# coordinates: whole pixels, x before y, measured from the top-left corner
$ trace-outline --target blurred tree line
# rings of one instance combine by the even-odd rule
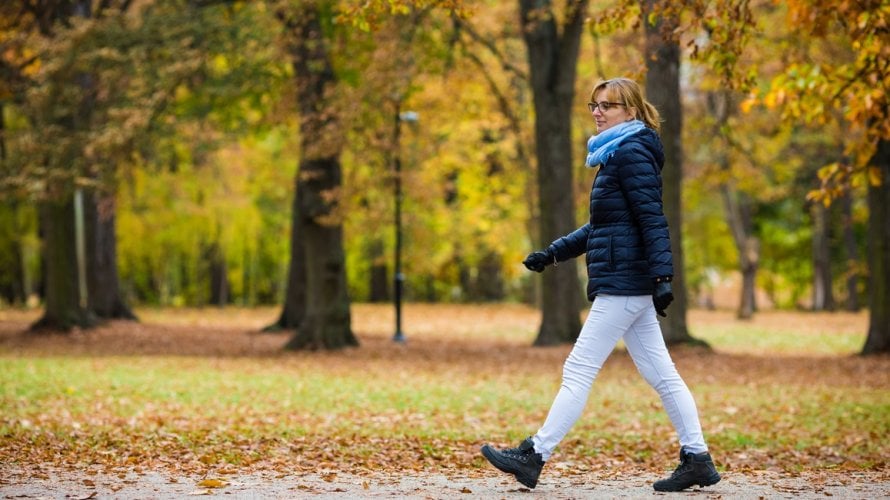
[[[890,326],[888,311],[890,220],[887,99],[889,7],[877,0],[826,6],[816,0],[684,2],[642,1],[499,2],[379,0],[360,3],[308,0],[224,1],[202,0],[13,0],[0,4],[0,294],[7,305],[41,300],[46,327],[88,326],[101,318],[133,318],[130,305],[284,305],[274,328],[297,329],[291,347],[336,347],[356,343],[349,327],[348,302],[389,300],[392,292],[394,163],[401,162],[405,240],[403,264],[410,301],[524,301],[541,303],[545,312],[538,343],[570,341],[576,334],[581,295],[581,267],[564,266],[540,280],[518,264],[527,252],[581,225],[591,178],[582,165],[583,144],[595,129],[584,104],[596,80],[624,74],[646,83],[647,93],[666,117],[665,140],[674,169],[666,172],[666,207],[682,259],[681,302],[672,309],[665,335],[685,341],[685,304],[711,305],[716,284],[732,274],[741,276],[738,316],[751,318],[758,306],[754,290],[762,290],[776,306],[821,310],[871,308],[868,350],[887,351]],[[399,120],[405,110],[419,113],[416,124]]]

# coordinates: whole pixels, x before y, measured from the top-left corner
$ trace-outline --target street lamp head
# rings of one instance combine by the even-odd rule
[[[407,111],[399,113],[399,120],[403,122],[416,123],[419,121],[419,114],[414,111]]]

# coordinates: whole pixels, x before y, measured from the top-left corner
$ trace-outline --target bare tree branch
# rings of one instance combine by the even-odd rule
[[[496,45],[493,40],[483,37],[470,23],[455,16],[454,19],[456,26],[464,31],[475,41],[487,49],[496,59],[501,65],[503,69],[526,81],[530,80],[528,76],[522,68],[520,68],[509,62],[508,58],[503,54]]]

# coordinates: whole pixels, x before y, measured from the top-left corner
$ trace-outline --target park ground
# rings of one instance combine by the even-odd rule
[[[368,497],[413,498],[641,498],[657,496],[650,484],[673,468],[677,458],[672,433],[655,395],[640,379],[627,355],[619,348],[599,376],[584,416],[548,464],[537,488],[531,491],[486,465],[477,452],[483,442],[509,446],[539,425],[558,386],[561,364],[570,347],[530,348],[540,314],[521,305],[463,306],[407,305],[405,319],[408,343],[393,344],[391,308],[360,304],[353,307],[353,322],[361,347],[334,353],[284,353],[285,336],[258,332],[275,318],[276,309],[142,309],[140,323],[112,322],[91,331],[35,337],[23,333],[40,311],[0,310],[0,498],[175,498],[202,496],[223,498]],[[724,481],[679,495],[710,498],[890,498],[890,358],[856,356],[868,324],[866,314],[765,312],[746,322],[738,322],[729,311],[694,311],[688,316],[692,334],[710,342],[715,349],[679,348],[672,350],[675,362],[696,396],[707,436]]]

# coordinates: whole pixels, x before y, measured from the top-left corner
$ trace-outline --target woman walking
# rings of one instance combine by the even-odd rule
[[[588,141],[587,167],[599,167],[590,193],[590,219],[582,227],[555,241],[544,250],[531,253],[523,263],[529,270],[541,272],[547,267],[585,254],[588,274],[587,295],[593,304],[576,342],[564,365],[562,384],[542,428],[515,448],[499,450],[486,444],[481,452],[497,469],[514,475],[525,487],[534,488],[543,467],[556,447],[581,415],[594,379],[619,340],[623,340],[638,370],[659,395],[679,438],[680,464],[669,478],[655,482],[654,489],[660,491],[680,491],[695,484],[705,486],[717,483],[720,477],[708,452],[692,395],[677,371],[665,345],[655,313],[665,316],[665,310],[673,300],[671,282],[673,267],[668,227],[663,211],[661,170],[664,164],[663,148],[658,134],[659,116],[657,110],[643,98],[639,85],[625,77],[599,82],[593,89],[588,105],[599,132]]]

